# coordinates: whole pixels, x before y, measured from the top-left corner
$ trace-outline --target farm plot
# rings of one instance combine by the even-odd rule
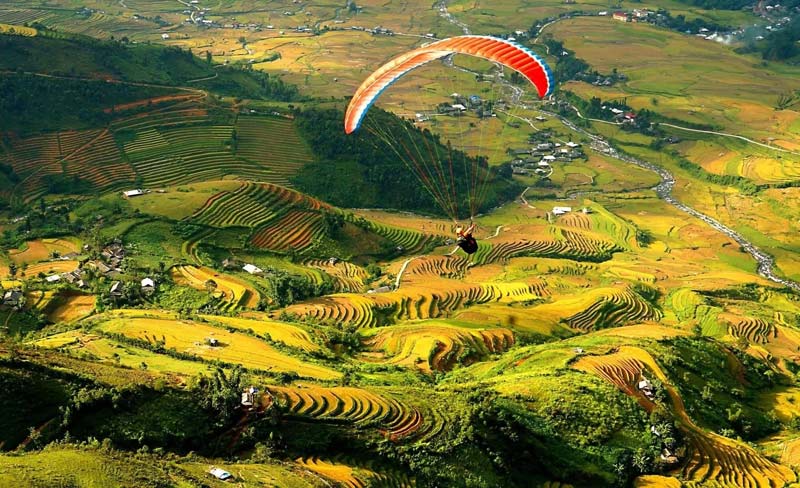
[[[645,370],[663,382],[670,399],[673,412],[677,417],[691,447],[691,453],[684,465],[675,473],[684,479],[704,484],[714,484],[722,486],[782,486],[797,479],[796,475],[788,468],[772,462],[746,444],[703,430],[694,424],[686,412],[680,395],[670,384],[668,379],[649,353],[637,347],[623,346],[616,352],[602,356],[591,356],[583,358],[574,364],[574,368],[593,373],[615,385],[623,391],[638,398],[640,394],[631,384],[631,378],[639,378]],[[654,405],[646,398],[638,402],[649,411]]]
[[[457,363],[466,364],[484,359],[492,354],[503,352],[514,344],[514,336],[511,330],[503,328],[491,329],[468,329],[439,322],[423,322],[417,324],[378,328],[374,335],[368,335],[365,339],[365,345],[372,351],[382,352],[386,357],[385,362],[418,368],[426,372],[437,371],[448,371]]]
[[[215,322],[225,326],[247,331],[251,331],[262,336],[268,336],[270,340],[283,343],[288,346],[297,348],[310,353],[321,351],[321,346],[313,342],[309,333],[299,327],[265,318],[254,319],[211,315],[201,315],[201,317],[210,322]]]
[[[327,380],[339,378],[340,373],[326,367],[302,361],[279,351],[265,342],[241,333],[234,333],[218,328],[196,322],[164,319],[156,319],[137,317],[129,317],[122,319],[111,319],[97,324],[97,329],[104,332],[121,334],[127,337],[152,342],[161,341],[166,348],[193,355],[206,360],[218,360],[226,363],[243,365],[244,367],[273,372],[295,372],[301,377]],[[210,338],[218,341],[216,347],[209,344]]]
[[[289,179],[297,173],[304,165],[313,162],[313,155],[297,133],[292,120],[283,118],[271,117],[240,116],[236,124],[237,138],[236,155],[268,169],[270,173],[264,180],[268,182],[290,187]]]
[[[344,294],[332,295],[289,306],[285,311],[326,323],[349,324],[359,328],[366,327],[375,327],[388,317],[392,320],[418,320],[442,317],[456,310],[474,305],[493,302],[511,303],[532,301],[540,298],[541,287],[539,283],[470,284],[458,281],[427,279],[425,284],[407,285],[396,291],[372,295]]]
[[[23,272],[24,272],[26,276],[36,276],[40,273],[48,274],[57,273],[66,273],[71,272],[77,269],[80,263],[74,260],[66,260],[62,261],[56,261],[42,262],[28,266]]]
[[[334,290],[336,293],[355,292],[359,292],[364,288],[368,275],[365,269],[354,264],[344,261],[339,261],[333,264],[326,260],[309,260],[304,265],[323,271],[333,278],[334,282]]]
[[[14,25],[10,24],[0,23],[0,34],[17,35],[27,37],[32,37],[37,35],[37,30],[33,28],[20,25]]]
[[[220,297],[220,299],[228,304],[227,309],[234,309],[238,307],[251,308],[257,307],[261,297],[259,292],[249,284],[232,276],[216,272],[209,268],[186,265],[172,267],[171,274],[176,283],[187,285],[199,290],[207,290]]]
[[[48,259],[55,253],[63,255],[78,251],[79,247],[76,241],[64,239],[46,238],[33,241],[28,241],[25,245],[23,249],[13,249],[9,251],[9,256],[14,263],[18,264],[27,263],[31,263]]]
[[[350,387],[342,387],[326,388],[313,386],[307,387],[276,387],[270,386],[269,390],[292,416],[311,418],[322,421],[344,421],[357,426],[372,427],[377,426],[382,433],[394,440],[413,435],[423,427],[424,419],[418,409],[400,402],[390,397],[379,395],[363,389]]]
[[[71,152],[65,157],[64,166],[64,173],[69,176],[73,176],[88,181],[97,189],[104,190],[121,187],[132,183],[135,179],[135,175],[131,166],[122,160],[122,156],[111,134],[107,131],[103,131],[90,142]]]
[[[256,231],[250,239],[252,244],[259,248],[277,251],[300,250],[305,248],[312,244],[313,240],[324,232],[324,225],[320,212],[300,210],[290,210],[280,219],[272,223],[267,224]]]
[[[97,298],[93,295],[66,293],[57,295],[48,305],[45,311],[48,320],[54,323],[67,322],[72,322],[91,314],[94,310]]]
[[[620,326],[643,321],[658,321],[662,316],[662,312],[629,287],[612,287],[608,288],[597,288],[581,295],[564,297],[551,303],[535,306],[531,314],[545,320],[564,323],[572,329],[585,332],[602,328]]]

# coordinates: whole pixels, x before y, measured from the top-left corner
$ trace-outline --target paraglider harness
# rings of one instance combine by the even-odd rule
[[[475,224],[471,223],[469,227],[465,230],[459,226],[456,231],[457,239],[456,243],[464,252],[470,255],[475,253],[478,248],[478,243],[472,234],[475,228]]]

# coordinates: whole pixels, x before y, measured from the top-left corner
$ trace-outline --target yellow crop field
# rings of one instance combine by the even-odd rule
[[[0,23],[0,34],[14,35],[18,35],[26,37],[32,37],[37,35],[38,31],[34,28],[23,26]]]
[[[41,273],[47,274],[58,273],[64,273],[73,271],[78,268],[80,263],[78,261],[70,260],[64,261],[56,261],[42,262],[28,266],[24,271],[26,276],[35,276]]]
[[[73,330],[39,339],[31,342],[35,346],[43,348],[56,349],[65,348],[72,351],[85,352],[107,363],[140,370],[143,362],[147,366],[147,370],[160,373],[194,376],[201,374],[209,374],[215,367],[205,362],[182,360],[118,342],[79,330]]]
[[[227,302],[233,307],[256,308],[260,300],[260,293],[254,288],[242,280],[232,276],[217,272],[209,268],[187,265],[173,267],[171,271],[172,277],[177,283],[187,285],[200,290],[208,290],[207,283],[212,281],[216,284],[212,287],[215,293],[219,295],[223,301]]]
[[[514,344],[514,336],[511,330],[503,328],[491,329],[468,329],[434,321],[427,321],[409,325],[377,328],[375,335],[368,335],[365,341],[370,350],[382,352],[386,357],[385,362],[418,368],[426,372],[450,370],[458,362],[468,363],[482,359],[491,354],[503,352]]]
[[[681,421],[681,426],[692,448],[688,461],[676,473],[691,481],[716,483],[727,486],[741,486],[745,484],[753,486],[766,486],[781,485],[796,481],[797,477],[789,468],[772,462],[747,445],[716,434],[707,432],[695,425],[686,412],[680,395],[670,384],[669,380],[649,353],[637,347],[622,346],[616,352],[600,356],[587,356],[574,363],[573,367],[580,370],[593,373],[605,379],[636,399],[649,412],[654,404],[635,387],[635,382],[639,380],[643,374],[651,374],[664,383],[667,392],[671,399],[673,411]]]
[[[222,316],[210,315],[201,315],[201,317],[210,322],[216,322],[229,327],[244,330],[251,330],[259,335],[268,336],[272,340],[309,352],[316,352],[321,349],[319,345],[313,342],[310,335],[304,330],[299,327],[265,318],[254,319]]]
[[[317,458],[298,458],[294,461],[304,468],[309,470],[335,483],[339,486],[343,486],[349,488],[359,488],[365,486],[364,481],[357,476],[353,467],[343,464],[324,460]],[[374,473],[367,472],[363,474],[369,473],[374,475]]]
[[[371,426],[376,426],[390,438],[397,439],[414,434],[422,428],[425,420],[418,409],[400,402],[390,397],[386,397],[361,388],[343,387],[325,388],[313,386],[309,387],[281,387],[273,386],[268,389],[288,410],[291,415],[316,419],[340,420],[357,425],[365,424]]]
[[[32,263],[45,260],[51,257],[54,252],[63,255],[79,251],[79,241],[71,239],[39,239],[41,240],[30,241],[26,243],[23,249],[13,249],[9,251],[9,256],[13,262],[19,265],[25,263]]]
[[[283,353],[261,340],[239,333],[231,333],[225,330],[196,322],[145,318],[127,318],[123,319],[112,319],[101,323],[97,327],[106,332],[123,334],[128,337],[150,341],[165,341],[165,348],[173,348],[177,351],[195,355],[204,359],[214,359],[233,364],[240,364],[249,368],[278,372],[296,372],[302,377],[322,379],[334,379],[342,375],[326,367],[308,363]],[[212,346],[208,343],[210,339],[217,339],[219,346]]]
[[[47,310],[47,316],[49,320],[55,323],[64,322],[72,322],[88,315],[94,311],[96,301],[96,297],[92,295],[71,294],[57,297],[57,304]]]

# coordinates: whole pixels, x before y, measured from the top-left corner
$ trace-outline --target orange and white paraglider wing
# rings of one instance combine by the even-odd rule
[[[384,90],[406,73],[431,61],[453,54],[466,54],[497,62],[517,71],[525,77],[536,87],[539,97],[543,98],[552,92],[554,85],[554,78],[550,69],[544,61],[530,50],[513,42],[488,36],[460,36],[438,41],[402,54],[380,67],[363,82],[354,95],[347,109],[345,117],[345,132],[349,134],[357,130],[370,107]]]

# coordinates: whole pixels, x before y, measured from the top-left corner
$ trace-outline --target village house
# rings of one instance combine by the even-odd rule
[[[155,290],[155,283],[153,279],[147,277],[142,279],[140,285],[142,292],[147,295],[152,294]]]
[[[45,280],[48,283],[53,283],[57,282],[61,280],[61,276],[57,274],[53,274],[46,277]]]
[[[243,265],[242,269],[250,274],[254,275],[263,273],[263,270],[253,264],[248,264]]]
[[[552,210],[552,214],[557,216],[559,215],[563,215],[572,211],[572,207],[558,206],[554,206]]]
[[[137,196],[143,195],[149,192],[148,190],[142,189],[133,189],[135,190],[131,190],[123,191],[122,193],[124,197],[129,198]]]
[[[3,297],[3,305],[9,307],[16,307],[21,306],[24,300],[24,296],[23,292],[19,289],[14,289],[6,291]]]
[[[619,21],[625,22],[629,22],[630,20],[628,15],[626,12],[618,11],[617,11],[612,14],[612,19]]]
[[[124,288],[122,282],[120,281],[115,281],[110,288],[109,293],[110,296],[114,297],[118,297],[122,296]]]
[[[648,399],[653,400],[655,396],[654,388],[652,384],[646,377],[642,376],[642,379],[637,383],[637,387]]]

